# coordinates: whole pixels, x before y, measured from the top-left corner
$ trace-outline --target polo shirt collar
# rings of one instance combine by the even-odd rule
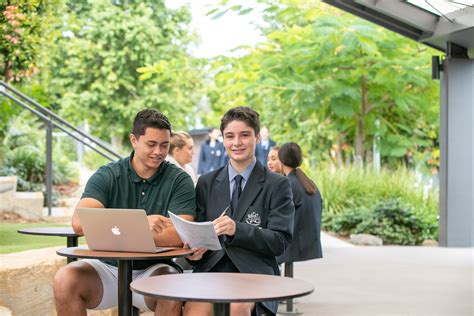
[[[147,179],[144,179],[139,176],[133,168],[131,163],[134,155],[134,151],[133,150],[128,158],[127,156],[128,162],[128,171],[130,180],[134,183],[137,183],[145,181],[146,182],[153,185],[158,185],[159,181],[160,178],[169,163],[170,162],[164,161],[162,162],[159,167],[158,171],[151,177]]]

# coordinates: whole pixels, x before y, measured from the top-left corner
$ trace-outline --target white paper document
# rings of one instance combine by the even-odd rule
[[[218,238],[215,232],[213,223],[209,221],[207,222],[194,222],[188,221],[168,211],[171,220],[176,230],[182,241],[187,243],[190,248],[205,248],[211,250],[220,250],[221,246]]]

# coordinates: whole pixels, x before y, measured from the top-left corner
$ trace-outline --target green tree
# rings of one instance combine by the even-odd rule
[[[35,77],[41,76],[45,69],[44,58],[50,50],[58,33],[55,28],[62,6],[59,1],[22,1],[8,0],[0,2],[0,72],[1,80],[10,84],[14,84],[16,88],[25,91],[30,95],[40,96],[42,88],[35,82]],[[0,110],[2,114],[0,118],[0,146],[6,134],[12,117],[18,114],[22,110],[20,106],[14,105],[5,98],[0,101]]]
[[[272,127],[277,139],[284,141],[295,140],[303,144],[312,157],[328,159],[331,155],[343,163],[343,159],[370,162],[372,145],[375,137],[379,137],[382,156],[387,161],[398,161],[410,151],[419,152],[436,150],[437,110],[438,88],[430,78],[430,59],[431,49],[369,23],[317,2],[311,3],[304,1],[283,1],[278,3],[268,3],[264,12],[267,25],[263,30],[268,39],[242,58],[221,58],[213,64],[216,73],[214,93],[210,94],[214,108],[219,110],[230,105],[250,105],[260,110],[264,121]],[[248,8],[235,8],[241,11]]]
[[[65,17],[63,35],[58,44],[58,51],[50,66],[52,70],[52,89],[58,96],[57,101],[63,114],[78,123],[87,120],[94,132],[105,138],[112,136],[125,137],[129,132],[130,122],[137,111],[146,107],[156,108],[168,115],[174,126],[181,127],[186,126],[186,117],[183,113],[192,114],[193,98],[188,98],[185,89],[188,84],[199,82],[199,78],[191,78],[191,74],[187,83],[183,83],[178,71],[168,72],[168,67],[175,70],[187,63],[189,68],[192,63],[186,51],[187,45],[192,39],[187,28],[190,17],[189,11],[185,7],[176,11],[166,8],[164,1],[128,1],[121,5],[116,5],[108,0],[74,1],[70,7],[69,14]],[[156,80],[141,81],[137,69],[146,66],[150,67],[159,61],[165,71],[163,76],[157,76]]]

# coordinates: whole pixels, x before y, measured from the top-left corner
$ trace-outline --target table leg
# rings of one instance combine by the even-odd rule
[[[77,247],[78,245],[78,237],[76,236],[67,236],[67,247]],[[73,262],[78,260],[76,259],[78,258],[73,258],[69,257],[67,259],[67,263]]]
[[[293,278],[293,263],[291,262],[289,263],[285,263],[285,277],[288,277]],[[286,305],[286,311],[288,312],[292,312],[293,310],[293,301],[291,298],[287,300]]]
[[[286,311],[279,312],[279,314],[288,315],[296,315],[303,314],[297,310],[298,309],[294,310],[293,307],[294,300],[291,298],[287,300],[286,301]],[[293,273],[294,269],[293,262],[288,262],[290,263],[285,263],[284,274],[285,277],[288,277],[293,278]]]
[[[214,303],[213,306],[213,315],[216,316],[230,316],[230,303]]]
[[[138,311],[132,304],[132,293],[130,289],[130,284],[132,281],[132,272],[133,260],[118,260],[118,312],[119,316],[125,316],[138,315]]]

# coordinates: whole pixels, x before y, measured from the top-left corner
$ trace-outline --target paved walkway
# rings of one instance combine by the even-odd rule
[[[294,307],[305,315],[343,316],[350,315],[402,315],[406,316],[419,315],[444,315],[448,316],[461,315],[474,315],[473,296],[474,281],[473,272],[474,253],[472,248],[410,247],[389,246],[379,247],[368,247],[354,246],[323,233],[322,238],[324,254],[324,259],[296,263],[294,269],[295,277],[315,283],[315,293],[298,299]],[[280,305],[280,311],[286,309],[285,305]]]

